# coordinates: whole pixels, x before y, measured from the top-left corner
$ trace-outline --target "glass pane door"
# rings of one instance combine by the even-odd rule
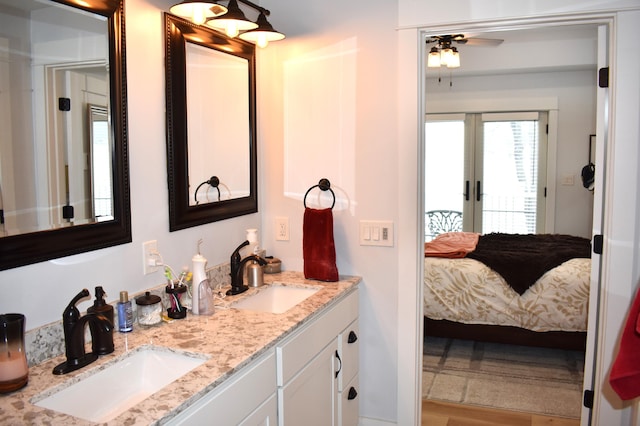
[[[538,169],[539,147],[538,120],[482,121],[482,148],[479,158],[482,178],[476,180],[476,189],[480,194],[479,200],[481,207],[475,211],[481,214],[481,233],[499,232],[527,234],[536,232],[536,214],[538,206]]]
[[[430,241],[439,233],[450,231],[462,231],[462,216],[464,195],[465,133],[464,117],[460,119],[437,121],[427,121],[425,127],[425,209],[426,213],[425,232],[426,241]]]

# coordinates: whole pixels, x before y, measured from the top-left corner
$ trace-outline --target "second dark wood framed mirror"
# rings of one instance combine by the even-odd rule
[[[4,59],[0,67],[0,79],[4,88],[0,102],[2,136],[0,140],[0,270],[7,269],[131,242],[130,195],[129,187],[124,0],[0,0],[0,51]]]
[[[167,161],[170,232],[256,212],[258,208],[257,189],[255,48],[253,44],[236,39],[231,39],[216,31],[165,13],[167,144]]]

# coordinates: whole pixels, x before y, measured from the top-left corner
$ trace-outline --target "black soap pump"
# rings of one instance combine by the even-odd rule
[[[92,341],[92,351],[97,354],[102,355],[108,354],[114,351],[113,335],[114,317],[114,309],[112,305],[106,303],[104,299],[105,293],[101,286],[95,286],[95,300],[93,305],[87,309],[87,313],[90,313],[103,316],[109,321],[112,327],[111,330],[107,331],[94,322],[90,322],[91,334],[93,336]]]

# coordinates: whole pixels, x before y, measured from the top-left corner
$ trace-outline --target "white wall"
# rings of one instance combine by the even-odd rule
[[[529,100],[554,99],[558,105],[557,156],[552,158],[556,163],[555,191],[549,191],[549,197],[555,192],[555,227],[554,232],[591,238],[593,194],[584,188],[581,181],[581,169],[588,163],[589,135],[595,133],[595,117],[596,72],[595,67],[590,70],[575,71],[539,72],[534,73],[468,76],[453,76],[453,86],[449,87],[448,78],[439,84],[436,77],[428,79],[426,85],[426,104],[427,112],[460,112],[464,105],[483,106],[488,112],[493,108],[500,108],[507,102],[517,105],[527,104]],[[574,185],[562,185],[565,177],[573,177]]]
[[[361,364],[359,394],[361,414],[368,417],[394,422],[396,418],[397,318],[397,252],[400,241],[392,248],[366,247],[358,245],[358,220],[393,220],[398,226],[399,192],[406,190],[398,185],[396,122],[396,69],[395,58],[396,38],[395,25],[397,20],[393,4],[384,0],[329,1],[272,0],[260,2],[271,11],[270,23],[288,35],[284,41],[270,44],[259,56],[258,101],[261,202],[263,241],[269,251],[281,258],[286,269],[302,270],[302,220],[304,209],[302,199],[305,191],[324,176],[331,181],[339,200],[350,202],[348,207],[337,203],[333,214],[339,273],[363,276],[360,304]],[[291,238],[289,242],[275,241],[274,221],[277,216],[289,217]],[[303,117],[307,124],[301,129],[298,122],[288,121],[295,113],[289,108],[304,108],[312,117]],[[301,79],[305,79],[309,87],[299,86],[299,91],[288,90]],[[317,151],[319,142],[323,142],[325,152]],[[296,74],[300,70],[307,70],[305,75]],[[302,159],[298,151],[308,153]],[[346,84],[355,78],[355,84]]]

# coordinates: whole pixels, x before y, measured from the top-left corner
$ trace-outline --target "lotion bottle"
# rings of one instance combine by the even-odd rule
[[[259,245],[257,233],[259,231],[255,228],[251,228],[246,230],[246,240],[249,241],[249,245],[243,249],[243,258],[250,255],[256,254],[259,250]]]
[[[118,319],[118,331],[123,332],[128,332],[132,331],[133,327],[133,313],[132,304],[128,297],[128,291],[120,291],[120,299],[117,305]]]

